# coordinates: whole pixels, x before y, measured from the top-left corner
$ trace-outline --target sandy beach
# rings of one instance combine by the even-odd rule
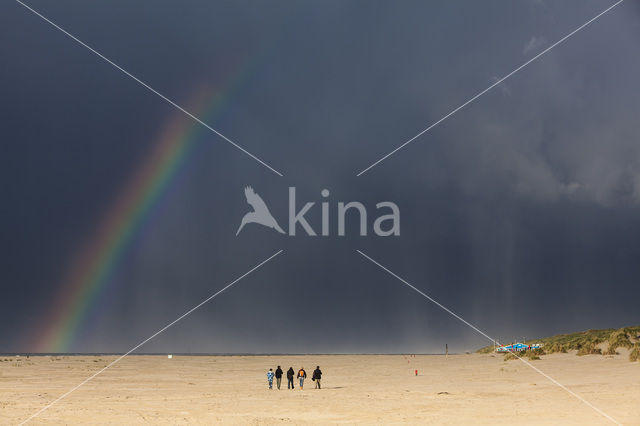
[[[273,424],[364,423],[463,424],[517,423],[524,424],[604,424],[611,423],[580,401],[519,361],[504,361],[497,355],[466,354],[445,356],[433,355],[402,356],[398,355],[227,356],[129,356],[35,418],[32,424]],[[0,420],[1,424],[17,424],[116,358],[103,356],[33,356],[29,358],[1,357]],[[533,364],[623,424],[640,424],[640,364],[629,362],[624,352],[617,356],[594,355],[578,357],[570,353],[545,356]],[[311,380],[307,380],[304,390],[286,390],[286,377],[281,390],[268,390],[266,371],[277,366],[298,368],[304,366],[309,375],[318,364],[323,371],[322,390],[315,390]]]

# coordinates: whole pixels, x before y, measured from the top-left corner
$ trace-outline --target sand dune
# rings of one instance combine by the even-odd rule
[[[506,423],[533,424],[611,424],[605,418],[519,361],[506,362],[492,354],[405,357],[400,355],[244,356],[207,357],[201,356],[129,356],[37,417],[33,424],[277,424],[359,423],[472,424]],[[108,363],[113,357],[72,356],[52,358],[34,356],[16,361],[15,357],[0,357],[0,422],[4,424],[18,423]],[[626,355],[577,357],[570,353],[546,356],[535,365],[619,421],[625,424],[640,424],[640,363],[630,363]],[[268,390],[265,371],[278,364],[284,368],[304,366],[309,373],[319,364],[324,372],[322,390],[314,390],[310,379],[304,389],[286,390],[286,380],[282,390]]]

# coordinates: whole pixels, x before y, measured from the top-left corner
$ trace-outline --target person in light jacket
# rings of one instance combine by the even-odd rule
[[[268,381],[269,389],[272,389],[273,383],[274,373],[271,367],[267,373],[267,377]]]

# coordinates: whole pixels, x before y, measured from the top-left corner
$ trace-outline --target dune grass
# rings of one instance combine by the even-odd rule
[[[574,333],[562,334],[544,338],[528,340],[522,343],[529,344],[539,343],[543,345],[540,350],[527,351],[519,354],[521,357],[525,356],[530,359],[539,359],[540,355],[552,353],[566,353],[575,349],[577,356],[596,354],[601,354],[612,355],[617,354],[617,349],[621,347],[631,349],[629,357],[630,361],[636,361],[640,359],[640,326],[633,326],[616,329],[597,329]],[[476,351],[479,353],[489,353],[493,352],[493,346],[487,346]],[[504,360],[513,359],[517,359],[516,357],[507,353]],[[603,351],[600,346],[607,345],[607,349]]]
[[[632,350],[629,355],[629,357],[630,361],[634,362],[635,361],[639,361],[640,359],[640,343],[635,343],[635,344]]]
[[[514,360],[519,357],[533,361],[542,359],[539,357],[546,354],[543,348],[539,348],[537,349],[522,351],[517,353],[517,356],[510,352],[505,353],[504,361]]]

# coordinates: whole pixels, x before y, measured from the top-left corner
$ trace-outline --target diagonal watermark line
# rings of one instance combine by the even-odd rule
[[[500,79],[496,81],[491,85],[474,96],[414,136],[361,171],[356,175],[358,177],[388,158],[412,142],[438,125],[464,108],[509,78],[559,45],[613,9],[625,0],[619,0],[599,14],[559,40]]]
[[[359,250],[356,250],[359,254],[415,291],[421,295],[477,332],[491,341],[499,343],[498,340],[493,338],[446,307],[396,274],[366,254]],[[616,424],[621,425],[619,422],[585,399],[545,373],[524,359],[520,357],[514,352],[512,352],[518,359],[537,372],[591,408],[604,417]]]
[[[111,65],[141,85],[167,102],[227,142],[253,159],[269,169],[273,172],[282,177],[284,175],[262,160],[215,129],[187,110],[146,83],[135,76],[105,56],[70,33],[28,5],[19,0],[14,0],[18,3],[51,25],[55,28]]]
[[[178,322],[192,313],[247,276],[283,252],[283,250],[279,250],[268,258],[264,260],[242,275],[215,293],[211,295],[195,306],[138,344],[97,372],[87,378],[39,410],[23,421],[18,424],[22,425],[33,419],[52,406],[103,372],[108,369],[139,348]]]

